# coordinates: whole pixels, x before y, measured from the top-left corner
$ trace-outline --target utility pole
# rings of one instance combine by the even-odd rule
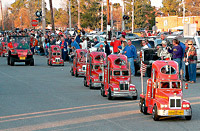
[[[2,22],[1,20],[2,24],[2,30],[4,30],[4,22],[3,13],[2,4],[1,0],[0,1],[1,10]]]
[[[78,1],[78,29],[80,29],[81,28],[80,23],[80,0],[76,0]]]
[[[45,0],[42,0],[42,24],[43,32],[44,36],[46,32],[45,30],[46,26],[45,13]]]
[[[125,23],[123,18],[124,14],[124,0],[122,0],[122,31],[125,30]]]
[[[101,32],[103,32],[103,8],[104,4],[103,6],[103,0],[102,0],[101,9]]]
[[[54,20],[53,8],[52,4],[52,0],[49,0],[50,7],[51,15],[51,19],[52,29],[53,33],[55,33],[55,29]]]
[[[183,8],[183,26],[185,23],[185,0],[182,0]]]
[[[111,33],[110,28],[111,30],[110,24],[111,26],[110,21],[110,4],[109,0],[107,0],[107,26],[108,36],[108,40],[111,40]]]
[[[114,32],[113,31],[113,24],[114,26],[113,21],[113,4],[111,2],[111,30],[112,28],[111,33],[112,31],[111,36],[112,37]]]
[[[69,26],[71,32],[71,0],[69,0]]]
[[[134,31],[134,0],[132,2],[132,34]]]

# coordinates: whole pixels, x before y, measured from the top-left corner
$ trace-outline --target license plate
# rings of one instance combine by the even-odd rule
[[[59,64],[59,62],[56,62],[56,64]]]
[[[25,60],[25,57],[20,57],[20,60]]]
[[[169,110],[168,113],[168,115],[184,115],[184,110]]]

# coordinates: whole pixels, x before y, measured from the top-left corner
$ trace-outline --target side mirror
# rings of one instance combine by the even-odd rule
[[[188,83],[185,83],[185,89],[188,89]]]

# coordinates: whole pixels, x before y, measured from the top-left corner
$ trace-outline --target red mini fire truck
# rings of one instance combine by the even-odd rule
[[[104,84],[102,84],[101,91],[101,95],[105,97],[106,95],[110,101],[111,100],[115,97],[130,97],[135,100],[136,98],[137,100],[137,91],[135,87],[135,85],[131,84],[131,72],[130,67],[128,62],[127,64],[127,57],[124,55],[117,55],[111,54],[113,55],[109,55],[107,59],[107,65],[105,69],[104,70]]]
[[[64,66],[64,62],[62,58],[61,57],[61,50],[59,45],[52,45],[50,48],[49,52],[49,56],[47,62],[47,64],[51,66],[54,65],[60,65]]]
[[[71,71],[71,75],[74,76],[75,74],[75,77],[81,76],[85,76],[86,70],[86,62],[87,50],[85,49],[76,49],[75,54],[73,55],[75,55],[73,59],[73,63],[70,73]]]
[[[140,94],[140,101],[139,105],[140,107],[140,111],[145,114],[152,114],[152,118],[156,121],[160,119],[160,117],[165,116],[184,116],[186,120],[190,120],[192,116],[192,109],[190,104],[189,101],[183,99],[183,81],[179,79],[179,77],[178,64],[174,61],[154,61],[152,65],[152,69],[151,78],[147,80],[147,85],[146,94],[143,93],[144,91],[143,86],[143,82],[142,83],[142,94]],[[186,90],[188,88],[188,84],[186,82],[185,86]],[[142,82],[143,80],[143,76],[142,74],[141,77]]]
[[[90,89],[94,87],[101,87],[101,85],[103,82],[103,73],[104,65],[106,65],[106,60],[105,62],[106,54],[103,52],[92,52],[88,54],[87,57],[86,72],[86,76],[84,78],[84,86],[89,86]]]

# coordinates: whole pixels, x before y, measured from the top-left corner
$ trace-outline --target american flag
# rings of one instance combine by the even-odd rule
[[[141,61],[141,65],[140,72],[144,74],[143,75],[144,77],[147,69],[147,65],[142,62]]]

